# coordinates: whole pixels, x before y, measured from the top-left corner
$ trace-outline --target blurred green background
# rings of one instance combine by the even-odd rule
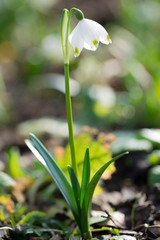
[[[85,125],[96,126],[102,129],[125,129],[154,128],[159,128],[160,124],[160,16],[160,4],[159,0],[101,0],[97,1],[91,0],[76,1],[52,0],[0,0],[0,121],[1,129],[8,127],[13,127],[22,122],[31,119],[35,119],[45,117],[54,117],[60,119],[66,119],[63,70],[63,63],[60,34],[61,18],[62,9],[76,7],[81,9],[84,13],[86,18],[90,18],[102,24],[107,30],[112,40],[112,44],[108,46],[100,44],[96,52],[91,52],[84,49],[79,58],[74,58],[72,47],[70,51],[70,75],[73,81],[71,83],[71,91],[73,103],[73,110],[75,122],[81,125]],[[78,21],[73,17],[71,29]]]

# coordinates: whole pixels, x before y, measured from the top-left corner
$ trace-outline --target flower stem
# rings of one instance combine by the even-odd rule
[[[69,63],[65,63],[64,65],[65,81],[66,97],[66,101],[67,115],[68,123],[69,133],[69,137],[70,147],[72,163],[72,167],[76,175],[77,175],[77,170],[75,154],[74,140],[73,125],[72,111],[71,100],[70,92],[69,79]]]
[[[62,43],[64,62],[64,66],[65,82],[66,100],[67,117],[68,121],[69,137],[70,149],[71,153],[72,167],[76,175],[77,175],[77,170],[75,152],[74,139],[73,126],[72,109],[70,92],[69,75],[69,49],[70,45],[69,40],[70,24],[72,12],[75,10],[73,9],[72,9],[68,12],[69,11],[65,9],[63,13],[64,13],[64,18],[62,18]]]
[[[88,240],[92,240],[93,238],[92,239],[92,234],[90,230],[87,231],[89,232],[83,233],[83,239]]]

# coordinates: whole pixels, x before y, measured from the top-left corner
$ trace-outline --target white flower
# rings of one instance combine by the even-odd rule
[[[92,20],[91,20],[84,18],[83,20],[79,21],[79,22],[75,28],[69,36],[69,40],[74,50],[74,56],[77,57],[78,57],[83,48],[85,48],[89,50],[94,51],[97,49],[99,42],[106,44],[112,43],[112,42],[107,32],[104,27],[103,27],[98,23]]]

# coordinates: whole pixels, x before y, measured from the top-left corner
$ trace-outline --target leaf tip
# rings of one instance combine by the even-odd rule
[[[86,154],[90,155],[89,154],[89,147],[87,147],[86,150]]]
[[[31,139],[36,136],[32,133],[29,133],[29,136]]]
[[[69,164],[67,167],[68,173],[71,169],[71,166]]]
[[[69,12],[67,8],[65,8],[64,7],[63,12]]]
[[[29,133],[29,136],[32,142],[39,141],[36,136],[32,133]]]

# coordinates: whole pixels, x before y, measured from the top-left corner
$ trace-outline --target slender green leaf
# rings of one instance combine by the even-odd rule
[[[26,215],[23,219],[19,221],[19,224],[22,225],[29,222],[31,225],[37,217],[42,217],[46,215],[45,213],[38,211],[33,211],[31,212],[30,212],[27,214]]]
[[[14,230],[16,227],[16,223],[14,217],[14,215],[12,214],[10,214],[10,221],[11,225],[13,228]]]
[[[86,191],[86,190],[88,186],[90,178],[90,161],[89,152],[89,148],[87,148],[86,151],[84,159],[83,168],[82,178],[81,189],[80,204],[82,208],[82,206],[83,201]]]
[[[136,206],[138,202],[141,197],[141,193],[136,199],[133,204],[131,212],[131,220],[132,226],[134,229],[135,225],[135,214]]]
[[[14,178],[19,178],[25,176],[25,173],[22,167],[21,168],[20,159],[20,154],[18,148],[14,147],[10,148],[7,152],[8,162],[8,166],[10,175]]]
[[[92,229],[92,234],[94,232],[98,232],[96,233],[104,231],[102,232],[107,231],[108,231],[112,232],[118,236],[120,236],[118,229],[109,227],[104,227],[103,225],[103,227],[96,229]]]
[[[38,160],[42,161],[39,158],[39,154],[47,166],[47,170],[48,170],[51,176],[57,185],[59,189],[64,197],[70,208],[78,225],[79,221],[77,205],[74,195],[73,190],[68,180],[61,169],[59,167],[56,162],[47,150],[39,140],[32,134],[30,134],[30,137],[33,143],[35,148],[38,152],[39,153],[38,158]],[[33,151],[33,145],[31,150]],[[35,154],[36,152],[34,151],[33,153]]]
[[[126,154],[128,153],[126,152],[121,154],[109,161],[100,168],[95,174],[91,180],[88,186],[84,199],[82,209],[81,222],[82,230],[83,232],[87,232],[89,227],[89,219],[91,204],[94,191],[96,186],[102,175],[108,166],[115,161]]]
[[[73,190],[77,204],[77,205],[79,209],[80,212],[80,195],[81,191],[79,182],[75,173],[71,166],[68,166],[67,168],[69,173],[72,185]]]

